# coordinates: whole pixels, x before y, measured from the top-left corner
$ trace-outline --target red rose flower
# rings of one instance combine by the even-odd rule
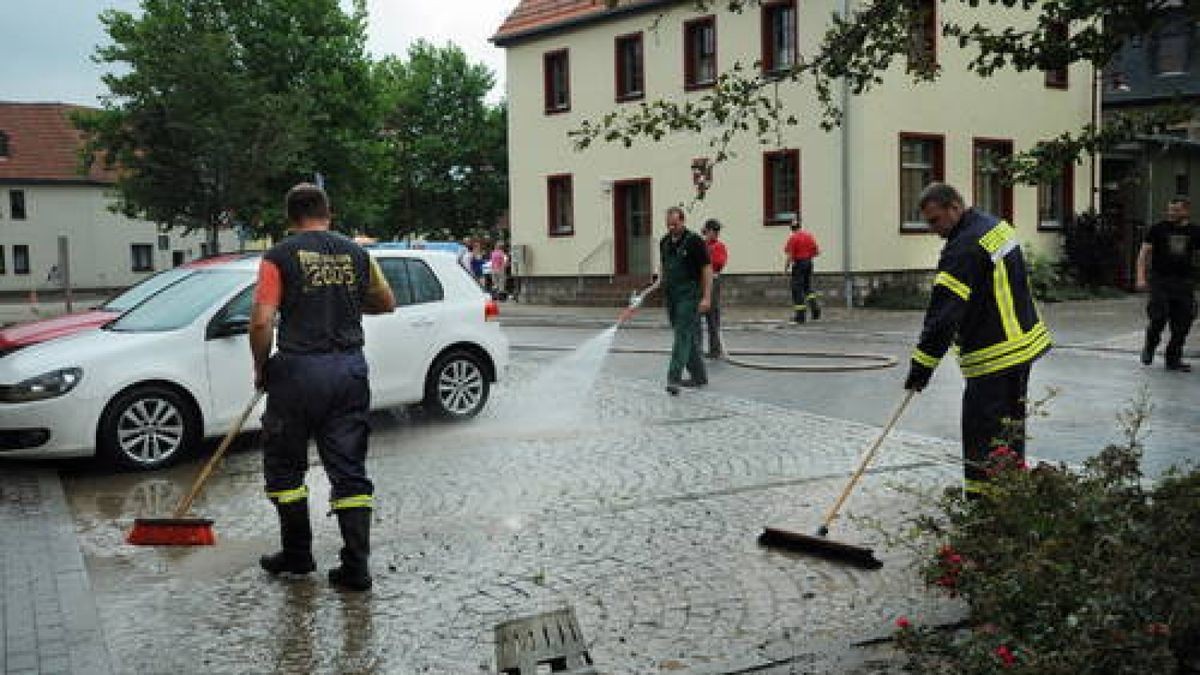
[[[1009,648],[1005,645],[1001,645],[995,649],[995,653],[1005,667],[1010,667],[1015,664],[1016,658]]]
[[[911,624],[907,618],[902,616],[897,619],[895,623],[898,628],[904,630],[910,628]]]

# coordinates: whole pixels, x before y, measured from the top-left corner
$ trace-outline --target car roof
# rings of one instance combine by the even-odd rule
[[[263,255],[260,251],[247,253],[223,254],[193,261],[184,266],[200,271],[213,270],[256,270]],[[435,249],[403,249],[386,246],[369,245],[364,247],[373,257],[384,258],[390,258],[401,257],[428,260],[443,260],[454,257],[450,251]]]

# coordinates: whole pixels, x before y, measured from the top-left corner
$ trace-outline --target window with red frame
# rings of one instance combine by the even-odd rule
[[[568,111],[570,107],[569,54],[566,49],[544,54],[544,73],[545,113],[556,113]]]
[[[766,224],[787,224],[793,215],[799,215],[801,205],[800,194],[801,184],[800,155],[799,150],[791,149],[764,153],[764,210],[763,219]]]
[[[616,100],[621,101],[626,101],[644,98],[644,74],[643,41],[641,32],[616,38],[615,45],[616,91]]]
[[[1068,88],[1068,66],[1065,62],[1058,66],[1044,69],[1045,78],[1044,82],[1046,87],[1062,89]],[[1057,22],[1050,25],[1047,30],[1052,45],[1065,45],[1069,39],[1069,31],[1066,23]],[[1061,56],[1062,60],[1066,58],[1065,52]]]
[[[573,215],[573,195],[572,176],[568,174],[549,176],[547,180],[548,206],[548,232],[550,236],[569,236],[574,234]]]
[[[932,134],[900,134],[899,151],[900,226],[902,231],[923,232],[930,230],[919,209],[919,197],[924,188],[932,182],[944,181],[944,137]]]
[[[770,74],[785,71],[795,65],[797,58],[797,25],[795,0],[785,0],[781,2],[771,2],[763,5],[761,26],[762,34],[762,67],[764,72]]]
[[[690,89],[712,86],[716,82],[717,70],[717,41],[715,17],[709,16],[684,23],[685,53],[685,88]]]
[[[1013,142],[1005,140],[977,139],[973,142],[974,190],[973,205],[989,213],[1013,222],[1013,189],[1011,184],[1006,184],[1005,177],[1001,168],[1003,161],[1012,155]]]
[[[910,14],[907,67],[910,72],[921,72],[932,71],[937,65],[937,37],[938,29],[936,0],[908,0]]]
[[[1073,215],[1074,170],[1072,164],[1065,164],[1058,176],[1051,181],[1038,185],[1038,228],[1042,230],[1059,230],[1064,228]]]

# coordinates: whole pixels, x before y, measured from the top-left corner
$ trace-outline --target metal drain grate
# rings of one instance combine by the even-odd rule
[[[540,673],[571,673],[581,675],[597,673],[592,667],[593,662],[586,648],[573,608],[567,607],[559,610],[511,620],[498,624],[495,628],[497,669],[501,675],[534,675]]]

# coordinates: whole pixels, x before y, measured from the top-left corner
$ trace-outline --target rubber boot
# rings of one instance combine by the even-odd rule
[[[340,552],[341,565],[328,571],[329,582],[340,589],[354,591],[365,591],[372,588],[372,580],[368,565],[370,550],[370,524],[372,512],[369,508],[340,509],[336,513],[344,544]]]
[[[806,311],[802,309],[797,309],[799,310],[795,310],[793,321],[798,324],[803,324],[806,320]]]
[[[815,321],[820,319],[821,315],[821,308],[815,296],[810,296],[807,304],[811,311],[811,318]]]
[[[282,573],[297,574],[307,574],[317,569],[311,552],[312,534],[307,499],[276,506],[280,521],[280,526],[282,550],[274,554],[262,556],[259,561],[262,568],[273,575]]]

